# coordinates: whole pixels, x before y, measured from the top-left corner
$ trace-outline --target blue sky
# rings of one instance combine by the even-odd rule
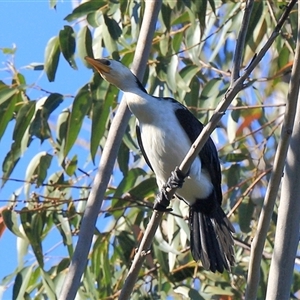
[[[35,71],[25,68],[32,63],[42,63],[44,60],[44,50],[50,38],[57,35],[64,25],[69,24],[62,19],[73,10],[71,1],[58,2],[56,10],[50,9],[49,2],[44,0],[40,1],[14,1],[10,0],[6,1],[0,0],[0,9],[1,13],[0,24],[0,48],[12,48],[15,43],[17,50],[14,59],[14,63],[16,67],[25,77],[29,85],[35,83],[49,91],[75,95],[78,89],[91,79],[92,72],[85,67],[77,57],[76,62],[78,67],[77,71],[73,70],[61,55],[55,82],[49,83],[45,74],[41,71]],[[0,240],[0,255],[1,259],[0,268],[0,282],[4,276],[13,272],[17,264],[16,239],[7,229]],[[0,80],[10,83],[11,74],[7,71],[6,62],[11,60],[11,56],[5,55],[0,51]],[[11,140],[11,126],[0,142],[0,165],[2,163],[4,156],[10,148]],[[15,189],[20,186],[12,182],[8,182],[4,189],[0,190],[0,207],[4,206],[7,200]],[[33,154],[31,149],[21,161],[21,165],[13,172],[12,177],[15,178],[23,179],[28,161]],[[54,234],[52,241],[45,241],[44,252],[61,240],[59,234]],[[45,95],[43,92],[33,89],[27,91],[30,99],[35,100]],[[11,299],[12,286],[4,294],[3,299]],[[50,256],[58,258],[65,253],[51,251]],[[36,151],[42,151],[44,146],[39,144],[37,140],[34,146]],[[72,100],[68,98],[65,104],[70,105]],[[27,259],[33,259],[33,254]],[[82,160],[87,160],[85,156]]]

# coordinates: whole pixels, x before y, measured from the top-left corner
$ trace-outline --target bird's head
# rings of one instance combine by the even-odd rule
[[[121,63],[115,60],[109,59],[96,59],[86,56],[85,59],[94,69],[98,71],[103,78],[110,83],[113,84],[121,90],[126,92],[132,90],[136,88],[141,88],[140,86],[141,84],[133,73],[125,66]]]

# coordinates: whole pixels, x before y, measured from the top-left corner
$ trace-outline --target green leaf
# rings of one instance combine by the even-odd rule
[[[251,48],[251,45],[250,41],[253,37],[253,34],[257,25],[259,24],[259,21],[263,13],[264,5],[263,1],[255,1],[253,5],[253,7],[250,19],[249,21],[247,33],[245,39],[245,43],[246,45],[249,44]],[[256,49],[253,49],[254,53]]]
[[[55,286],[51,278],[48,273],[47,273],[42,269],[41,268],[41,273],[43,281],[43,288],[44,288],[46,293],[45,294],[47,295],[48,299],[54,300],[58,299],[57,298],[55,291]]]
[[[29,133],[30,135],[35,136],[41,140],[41,142],[51,137],[51,130],[46,118],[44,114],[44,110],[42,109],[38,109],[32,122],[30,126]]]
[[[31,266],[23,268],[23,269],[19,271],[15,279],[14,285],[13,288],[13,293],[12,298],[15,299],[26,299],[25,295],[28,287],[28,284],[30,280],[32,273],[33,267],[34,269],[34,264],[31,265]]]
[[[29,133],[39,138],[42,142],[50,137],[51,137],[51,131],[48,123],[48,119],[50,115],[60,104],[63,100],[63,96],[62,95],[57,93],[53,93],[46,99],[36,112],[35,116],[30,126]],[[38,105],[40,101],[44,100],[42,99],[38,101]]]
[[[253,216],[252,217],[255,207],[252,201],[248,198],[245,198],[238,209],[239,224],[241,231],[245,233],[249,233],[251,231],[251,227],[250,224],[252,220]]]
[[[206,17],[207,4],[207,0],[194,0],[195,6],[195,11],[198,17],[200,24],[200,25],[201,30],[202,36],[206,25],[205,19]]]
[[[92,68],[93,67],[89,64],[87,62],[85,59],[86,56],[90,57],[94,57],[93,53],[92,42],[92,35],[90,29],[87,27],[89,26],[83,26],[78,33],[77,42],[78,54],[84,65],[88,68]]]
[[[66,16],[64,19],[65,20],[69,22],[76,20],[81,17],[85,16],[89,13],[90,13],[99,9],[107,4],[107,1],[103,0],[104,1],[98,0],[90,0],[92,1],[85,2],[80,5],[74,9],[72,13]]]
[[[21,222],[25,233],[30,242],[32,248],[40,267],[43,268],[44,264],[44,259],[43,255],[41,239],[43,230],[44,222],[43,218],[42,213],[38,212],[38,213],[31,211],[29,211],[26,207],[21,210],[20,216]]]
[[[68,121],[68,125],[67,132],[65,138],[64,157],[66,157],[69,152],[74,144],[76,140],[82,125],[83,120],[87,113],[90,109],[91,105],[91,97],[88,85],[85,85],[78,93],[75,97],[73,104],[71,113]]]
[[[65,164],[64,168],[66,172],[70,177],[73,176],[77,168],[78,160],[78,159],[77,155],[74,155],[72,159]]]
[[[91,86],[92,95],[93,99],[92,106],[92,122],[91,137],[90,150],[93,162],[98,149],[100,141],[104,134],[107,126],[111,109],[115,99],[116,88],[100,78],[98,73],[94,78],[93,84]],[[101,79],[101,83],[97,82],[96,78]]]
[[[57,123],[57,128],[56,132],[57,138],[57,147],[59,152],[58,154],[60,163],[61,162],[62,162],[64,158],[64,151],[66,140],[66,138],[68,130],[68,126],[71,113],[69,109],[64,109],[59,115]]]
[[[50,8],[52,9],[56,9],[57,0],[49,0]]]
[[[64,245],[72,245],[72,237],[70,225],[68,219],[69,218],[64,217],[60,214],[58,213],[54,213],[53,218],[53,220],[63,239]]]
[[[178,71],[178,56],[174,55],[172,56],[167,68],[167,82],[169,87],[172,91],[174,94],[177,90],[177,84],[176,75]]]
[[[3,173],[2,178],[2,187],[6,182],[7,180],[10,176],[13,170],[18,162],[20,158],[22,153],[21,152],[20,144],[13,142],[11,149],[6,155],[2,165],[2,169]]]
[[[8,54],[12,55],[16,53],[17,48],[15,47],[11,48],[5,47],[4,48],[0,48],[0,50],[1,50],[3,54]]]
[[[151,195],[157,190],[157,186],[156,179],[153,177],[146,179],[141,182],[133,188],[129,190],[129,193],[134,197],[138,199],[143,199]]]
[[[21,144],[21,142],[30,123],[35,112],[36,101],[30,101],[24,104],[23,104],[18,113],[16,117],[16,122],[13,134],[13,139],[16,143],[17,144]]]
[[[146,175],[146,173],[143,169],[139,168],[134,168],[136,169],[131,169],[127,174],[127,176],[123,178],[116,190],[114,194],[114,197],[118,198],[122,196],[125,192],[126,193],[133,188],[138,177],[142,175]]]
[[[4,104],[0,105],[0,140],[3,135],[7,127],[8,123],[12,120],[14,111],[15,111],[15,107],[16,103],[20,102],[21,96],[21,95],[19,92],[11,97],[10,101],[8,101]]]
[[[129,157],[129,149],[125,144],[123,141],[120,146],[120,148],[118,152],[118,156],[117,158],[118,164],[120,169],[123,174],[124,178],[125,177],[128,171]]]
[[[47,110],[48,117],[63,101],[63,95],[62,95],[58,93],[51,93],[46,100],[43,105],[43,108]]]
[[[24,239],[25,237],[19,229],[18,222],[19,213],[18,215],[15,211],[8,209],[6,209],[1,212],[5,224],[8,229],[14,234],[19,237]]]
[[[120,59],[117,42],[116,43],[118,33],[115,33],[114,30],[116,29],[110,28],[108,27],[111,22],[109,21],[107,21],[107,19],[112,20],[105,16],[104,14],[105,23],[109,23],[105,25],[107,26],[103,26],[103,31],[102,33],[103,39],[105,46],[112,57],[113,59],[118,60]],[[111,35],[111,32],[113,32],[113,35]]]
[[[104,16],[104,20],[107,27],[108,31],[110,35],[113,40],[118,40],[122,33],[122,31],[115,19],[111,18],[109,18],[105,13]]]
[[[161,9],[161,14],[163,22],[167,29],[167,31],[170,31],[170,27],[171,25],[170,23],[172,18],[171,17],[172,10],[169,5],[167,5],[163,3],[162,2]]]
[[[31,185],[35,182],[37,187],[41,186],[45,179],[47,175],[47,171],[50,167],[53,156],[44,151],[35,155],[28,165],[26,171],[25,177],[27,182],[29,182],[25,184],[25,193],[29,198],[29,189]]]
[[[209,2],[212,9],[214,13],[215,14],[216,14],[215,1],[213,0],[208,0],[208,2]]]
[[[76,70],[77,70],[77,66],[75,60],[74,61],[74,56],[76,45],[75,37],[75,33],[72,27],[70,26],[64,26],[64,29],[59,31],[59,39],[60,49],[64,57],[72,68]]]
[[[201,100],[206,100],[215,97],[219,94],[220,88],[221,83],[222,85],[222,80],[218,78],[214,78],[207,82],[207,83],[204,87],[202,91],[201,96],[200,95]]]
[[[227,177],[226,175],[227,180],[227,184],[228,188],[230,188],[234,186],[239,182],[240,178],[241,166],[238,164],[232,164],[229,169],[228,172]]]
[[[18,90],[18,88],[11,88],[8,86],[5,87],[7,88],[2,88],[0,91],[0,105],[1,105],[6,101],[10,99]]]
[[[47,75],[49,81],[51,82],[55,80],[55,75],[57,70],[60,54],[60,50],[59,37],[55,36],[57,37],[52,37],[48,42],[45,51],[44,68]]]

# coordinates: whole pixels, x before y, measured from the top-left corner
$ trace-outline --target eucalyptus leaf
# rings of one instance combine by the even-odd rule
[[[104,0],[91,0],[93,1],[89,1],[81,3],[80,5],[75,8],[71,14],[68,15],[63,19],[69,22],[76,20],[81,17],[85,16],[89,13],[95,11],[99,9],[103,6],[107,4],[108,3]]]
[[[76,46],[75,33],[72,27],[70,26],[65,25],[63,30],[60,30],[59,35],[59,41],[60,49],[64,57],[69,64],[73,69],[77,70],[77,66],[76,63],[74,59],[74,55]]]
[[[50,82],[54,81],[59,61],[60,53],[59,37],[55,36],[50,39],[47,44],[45,51],[44,65],[44,69]]]
[[[77,42],[78,54],[80,58],[84,65],[88,68],[92,68],[90,64],[89,65],[85,59],[86,56],[90,57],[94,57],[93,53],[92,44],[92,35],[90,30],[88,26],[83,26],[78,33],[77,38]]]
[[[84,118],[87,114],[90,109],[91,105],[91,96],[89,90],[88,85],[86,85],[82,88],[81,88],[75,97],[72,107],[72,111],[68,120],[67,129],[65,137],[64,154],[65,158],[69,152],[74,144],[76,140],[82,125]]]
[[[25,238],[25,235],[19,230],[18,221],[19,213],[18,215],[15,211],[8,209],[4,209],[1,213],[2,216],[5,224],[8,229],[13,233],[20,238]]]
[[[15,94],[17,93],[18,89],[19,88],[12,88],[8,86],[6,88],[2,88],[0,91],[0,105],[1,105],[8,100]]]
[[[0,141],[7,127],[7,126],[11,120],[12,120],[15,109],[16,102],[17,103],[18,103],[21,97],[19,92],[11,97],[10,101],[8,101],[0,106]],[[1,94],[1,90],[0,92]]]

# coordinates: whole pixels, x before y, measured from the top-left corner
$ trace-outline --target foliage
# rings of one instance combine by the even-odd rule
[[[32,88],[15,65],[11,70],[11,81],[0,81],[0,138],[11,145],[9,152],[1,154],[3,190],[13,171],[17,169],[24,153],[31,151],[34,155],[28,165],[23,183],[16,187],[2,214],[5,225],[18,237],[18,264],[14,273],[2,279],[2,288],[14,281],[13,298],[56,298],[62,285],[73,251],[94,172],[79,164],[77,143],[85,123],[91,127],[89,149],[80,149],[88,160],[95,161],[105,143],[113,112],[118,103],[118,91],[95,74],[72,98],[72,106],[61,108],[69,96],[56,92],[46,92],[41,99],[30,99],[29,92]],[[213,135],[219,150],[223,176],[224,205],[236,229],[236,265],[230,273],[212,274],[193,261],[189,250],[189,232],[186,221],[188,207],[176,199],[173,203],[173,212],[167,214],[158,230],[155,241],[140,274],[132,299],[163,299],[167,296],[200,299],[241,299],[245,291],[249,246],[253,237],[274,158],[285,100],[296,37],[296,11],[289,15],[289,24],[284,27],[281,35],[255,71]],[[242,16],[244,3],[212,1],[172,1],[164,0],[160,13],[144,83],[150,94],[173,97],[187,105],[202,122],[206,122],[229,85],[234,46]],[[120,149],[113,182],[107,189],[105,206],[100,217],[105,226],[98,221],[88,264],[78,294],[83,299],[112,299],[118,295],[149,217],[156,190],[155,177],[145,166],[135,139],[135,121],[132,117]],[[43,68],[50,82],[54,80],[62,56],[74,70],[79,58],[89,68],[84,59],[86,55],[100,57],[109,55],[127,65],[132,62],[145,4],[138,1],[95,1],[91,0],[76,7],[65,19],[68,23],[46,45]],[[243,62],[245,68],[274,28],[283,8],[276,2],[256,1],[247,34]],[[264,299],[277,214],[275,210],[261,267],[262,278],[258,298]],[[60,233],[65,255],[58,261],[49,261],[43,247],[45,240],[50,239],[55,228]],[[36,141],[47,146],[47,151],[32,151]],[[35,262],[26,261],[29,246],[34,253]],[[299,281],[296,273],[292,293],[299,291]],[[5,135],[9,125],[13,128],[11,137]],[[17,55],[12,51],[2,49],[9,57]],[[50,5],[55,8],[56,2],[51,0]]]

